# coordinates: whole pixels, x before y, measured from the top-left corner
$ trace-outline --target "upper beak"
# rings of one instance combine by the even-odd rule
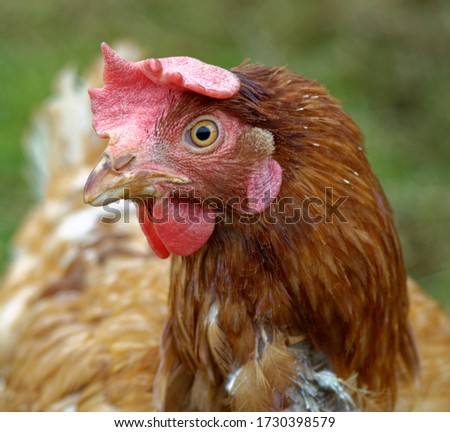
[[[159,197],[159,191],[155,184],[166,183],[170,183],[183,184],[189,181],[187,178],[158,170],[140,168],[131,163],[127,163],[119,169],[114,167],[108,155],[104,154],[101,160],[91,173],[86,183],[84,190],[84,202],[93,206],[101,206],[122,199],[126,199],[138,196],[148,196]],[[131,162],[134,158],[130,156],[129,161]]]

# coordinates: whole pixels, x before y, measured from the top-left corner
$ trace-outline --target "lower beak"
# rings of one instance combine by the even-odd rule
[[[103,156],[99,163],[91,173],[86,183],[84,190],[84,202],[93,206],[100,206],[108,204],[121,199],[126,199],[141,196],[152,196],[157,198],[160,192],[156,185],[165,183],[178,184],[184,184],[189,182],[187,178],[156,170],[133,168],[129,168],[122,170],[118,170],[113,168],[109,159],[107,156]]]

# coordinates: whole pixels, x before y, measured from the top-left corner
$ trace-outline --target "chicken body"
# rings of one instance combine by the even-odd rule
[[[150,251],[134,217],[109,223],[117,213],[117,207],[89,208],[82,203],[82,187],[103,148],[90,129],[88,101],[67,75],[56,98],[41,114],[41,129],[52,150],[51,173],[41,204],[29,215],[16,240],[17,257],[7,275],[0,296],[0,367],[3,384],[0,393],[0,407],[5,410],[253,410],[448,409],[450,402],[450,324],[445,314],[410,281],[410,310],[408,323],[408,293],[402,259],[389,205],[366,160],[357,128],[321,86],[283,70],[243,65],[233,72],[240,82],[239,93],[222,99],[190,92],[171,92],[170,104],[159,112],[159,151],[152,156],[161,169],[169,165],[172,172],[195,179],[202,198],[219,197],[217,212],[224,216],[207,238],[203,230],[193,237],[207,239],[198,251],[168,243],[163,230],[158,232],[166,243],[160,245],[141,223],[151,245],[160,256],[174,250],[185,255],[162,261]],[[236,141],[224,166],[196,154],[174,160],[173,152],[164,153],[178,132],[197,118],[212,115],[226,126],[231,125]],[[255,161],[269,161],[270,176],[265,178],[278,192],[267,202],[258,201],[252,212],[220,204],[235,196],[243,197],[256,188],[242,187],[257,170]],[[118,173],[131,159],[117,161],[124,152],[121,139],[129,153],[131,145],[126,135],[103,133],[115,142],[109,146],[109,160]],[[294,223],[283,223],[311,196],[321,200],[309,202],[307,217],[323,219],[318,224],[302,218]],[[64,126],[76,109],[80,133],[74,137]],[[422,368],[419,376],[413,332],[417,338]],[[276,187],[277,170],[271,159],[281,166],[283,182]],[[336,220],[340,215],[336,208],[340,196],[348,197],[339,206],[347,221]],[[88,77],[88,88],[98,84],[95,74]],[[281,198],[293,198],[283,204],[283,212],[279,211]]]

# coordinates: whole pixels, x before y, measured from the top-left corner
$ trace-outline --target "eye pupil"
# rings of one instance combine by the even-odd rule
[[[198,140],[203,141],[207,141],[211,136],[211,131],[209,127],[205,126],[201,126],[196,130],[195,134]]]

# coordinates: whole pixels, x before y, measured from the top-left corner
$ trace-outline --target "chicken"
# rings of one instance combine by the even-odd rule
[[[16,240],[16,256],[0,292],[0,407],[5,410],[310,410],[446,410],[450,405],[450,319],[406,274],[390,206],[366,159],[360,132],[346,113],[321,85],[283,69],[244,64],[230,71],[186,57],[127,61],[103,44],[105,63],[103,88],[90,89],[95,130],[100,137],[110,139],[105,151],[90,129],[86,95],[73,82],[73,75],[66,74],[58,95],[42,113],[40,141],[31,145],[37,155],[48,145],[50,173],[41,202],[28,217]],[[83,199],[93,207],[83,205],[81,188],[96,159],[100,160],[86,182]],[[116,200],[127,199],[121,218]],[[98,85],[94,71],[85,86]]]

